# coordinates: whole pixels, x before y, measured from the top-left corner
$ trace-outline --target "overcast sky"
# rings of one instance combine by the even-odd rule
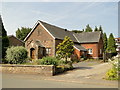
[[[91,24],[89,25],[94,29],[95,25],[99,27],[101,24],[105,33],[106,32],[108,36],[110,34],[108,33],[113,33],[117,38],[118,34],[118,2],[9,2],[10,3],[6,2],[2,3],[2,17],[5,29],[7,30],[8,35],[12,35],[11,34],[15,35],[15,30],[16,32],[17,28],[24,27],[33,27],[35,23],[37,20],[41,20],[46,22],[60,27],[63,28],[71,30],[81,30],[86,27],[87,24]]]

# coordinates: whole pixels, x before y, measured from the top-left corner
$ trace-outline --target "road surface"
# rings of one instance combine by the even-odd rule
[[[111,66],[107,63],[90,62],[79,62],[81,63],[74,64],[74,66],[76,69],[69,71],[59,75],[48,77],[41,76],[39,75],[33,75],[17,74],[2,74],[2,88],[118,88],[118,82],[116,81],[111,81],[103,79],[104,76],[107,70],[110,69]]]

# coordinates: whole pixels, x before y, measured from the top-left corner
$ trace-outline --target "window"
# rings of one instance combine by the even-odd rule
[[[43,55],[43,48],[40,48],[40,54]]]
[[[46,48],[46,54],[49,55],[50,55],[51,52],[51,48]]]
[[[88,49],[88,54],[93,54],[93,53],[92,49]]]

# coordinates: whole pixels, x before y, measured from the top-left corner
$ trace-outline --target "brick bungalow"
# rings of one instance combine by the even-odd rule
[[[12,46],[24,46],[24,42],[20,40],[13,35],[9,35],[8,37],[9,41],[9,45]]]
[[[65,36],[69,36],[70,38],[74,43],[74,49],[75,47],[74,55],[75,53],[78,57],[79,58],[84,55],[91,58],[101,58],[102,56],[103,44],[101,34],[101,32],[86,32],[77,34],[73,32],[69,31],[66,29],[61,28],[44,22],[39,20],[38,20],[31,31],[24,40],[25,42],[25,46],[28,51],[28,56],[32,58],[32,59],[36,59],[41,58],[44,56],[56,56],[56,48],[58,44],[62,42]]]

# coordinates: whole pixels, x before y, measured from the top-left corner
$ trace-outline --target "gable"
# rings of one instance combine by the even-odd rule
[[[55,39],[59,39],[63,40],[65,36],[71,37],[70,38],[73,42],[77,42],[76,38],[73,36],[73,34],[74,32],[69,31],[66,29],[61,28],[50,24],[46,23],[42,21],[40,21],[44,26],[55,38]]]
[[[72,40],[74,41],[72,42],[77,42],[77,41],[73,35],[73,32],[69,31],[67,31],[64,29],[57,27],[53,25],[48,24],[39,20],[37,22],[31,31],[24,40],[25,41],[29,38],[32,33],[33,31],[34,33],[35,28],[40,24],[51,36],[55,39],[59,39],[63,40],[65,36],[69,36],[71,39]]]
[[[29,38],[36,28],[40,25],[42,28],[43,29],[47,31],[51,36],[53,38],[55,37],[42,25],[43,24],[39,22],[39,19],[35,24],[30,32],[26,37],[24,40],[25,41]]]

